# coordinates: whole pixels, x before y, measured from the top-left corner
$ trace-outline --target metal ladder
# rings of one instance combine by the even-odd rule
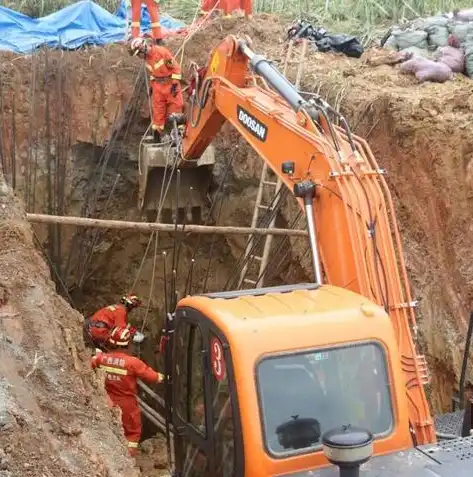
[[[265,211],[269,214],[273,214],[267,228],[274,228],[277,214],[273,211],[279,209],[281,196],[280,191],[283,184],[279,177],[276,179],[274,174],[269,168],[266,162],[264,162],[260,179],[251,225],[252,228],[257,228],[260,217],[260,211]],[[240,273],[240,277],[238,285],[238,289],[242,288],[246,285],[256,288],[263,286],[265,276],[272,244],[273,236],[268,234],[264,240],[263,249],[261,255],[257,255],[254,250],[255,240],[254,235],[250,235],[247,242],[243,261],[244,265]],[[294,64],[298,65],[296,76],[295,86],[298,90],[303,73],[305,63],[308,44],[308,40],[305,39],[300,42],[300,50],[295,49],[293,40],[290,41],[284,63],[283,72],[285,77],[289,65]],[[263,204],[265,186],[273,189],[273,193],[270,200],[269,205]],[[259,262],[259,266],[253,267],[254,261]],[[254,276],[250,278],[246,276],[250,274]]]

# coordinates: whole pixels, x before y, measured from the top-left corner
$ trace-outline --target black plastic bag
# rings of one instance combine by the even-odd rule
[[[342,34],[336,35],[328,35],[324,38],[328,38],[330,43],[333,50],[344,54],[349,57],[360,58],[364,52],[364,48],[356,37]],[[318,46],[318,42],[316,42],[317,48]]]
[[[326,29],[322,28],[314,28],[308,21],[302,20],[298,20],[287,30],[287,40],[293,40],[308,39],[316,45],[318,51],[325,52],[333,51],[342,53],[350,57],[359,58],[363,54],[364,50],[357,37],[341,34],[333,35],[329,35]]]

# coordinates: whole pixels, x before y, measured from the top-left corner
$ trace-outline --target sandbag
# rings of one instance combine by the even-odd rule
[[[461,49],[450,46],[445,46],[438,49],[435,53],[435,58],[439,63],[443,63],[450,67],[453,72],[459,73],[463,73],[465,70],[465,54]]]
[[[465,48],[465,67],[468,77],[473,78],[473,44],[468,44]]]
[[[416,78],[421,82],[429,81],[442,83],[452,78],[453,74],[451,69],[446,65],[442,63],[438,63],[431,60],[420,57],[416,57],[407,61],[401,65],[401,71],[408,73],[415,74]]]
[[[434,16],[426,18],[422,20],[423,24],[423,29],[425,29],[432,26],[438,26],[445,27],[449,24],[449,20],[446,16],[442,16],[438,15],[440,16]]]
[[[437,25],[428,25],[425,30],[428,35],[428,45],[436,47],[442,47],[448,45],[448,39],[449,31],[446,25],[445,26]]]
[[[427,49],[428,47],[427,38],[428,34],[424,31],[403,31],[392,33],[396,38],[397,45],[400,50],[414,46],[423,49]]]
[[[419,70],[415,73],[416,78],[421,82],[429,81],[434,82],[442,83],[452,79],[453,75],[452,70],[445,64],[431,61],[428,65],[425,65]]]
[[[473,24],[469,23],[459,22],[454,22],[449,24],[449,30],[455,37],[460,43],[464,43],[468,35],[469,34],[473,33]]]
[[[429,54],[428,50],[425,50],[414,46],[412,47],[406,48],[400,51],[403,53],[411,54],[412,57],[420,56],[421,57],[428,58]]]
[[[453,12],[453,16],[455,20],[466,22],[468,22],[473,21],[473,9],[464,9],[460,10],[456,8]]]
[[[442,63],[431,62],[432,64],[425,67],[421,69],[415,73],[416,78],[421,82],[429,81],[434,82],[443,83],[453,78],[452,70],[446,65]]]
[[[393,50],[398,51],[399,49],[395,35],[391,34],[383,45],[382,45],[384,48]]]

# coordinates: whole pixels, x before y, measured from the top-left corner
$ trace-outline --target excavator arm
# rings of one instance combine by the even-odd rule
[[[391,318],[398,341],[405,382],[410,422],[414,444],[435,443],[435,431],[423,387],[427,376],[425,361],[417,354],[414,342],[416,327],[414,311],[393,204],[384,176],[366,142],[352,134],[345,120],[340,116],[341,128],[329,120],[330,106],[315,94],[311,100],[304,99],[287,79],[263,57],[254,53],[246,42],[230,36],[212,51],[206,73],[196,81],[182,146],[182,155],[185,160],[195,160],[201,156],[226,121],[230,122],[298,199],[306,214],[316,282],[339,286],[360,294],[383,306]]]

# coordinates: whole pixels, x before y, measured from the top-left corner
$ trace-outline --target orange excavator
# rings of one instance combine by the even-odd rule
[[[365,475],[369,477],[414,476],[473,476],[473,447],[471,405],[468,400],[462,410],[433,420],[424,390],[428,377],[425,359],[416,352],[416,318],[393,204],[384,176],[366,142],[353,134],[342,117],[340,127],[330,121],[331,108],[318,94],[305,99],[269,61],[252,51],[250,42],[230,36],[212,51],[206,70],[196,78],[186,127],[180,146],[184,160],[196,160],[201,157],[225,122],[229,121],[292,192],[305,212],[315,281],[311,283],[231,291],[184,297],[167,317],[165,325],[166,400],[168,404],[167,427],[172,426],[176,476],[261,477],[283,475],[320,477]]]

